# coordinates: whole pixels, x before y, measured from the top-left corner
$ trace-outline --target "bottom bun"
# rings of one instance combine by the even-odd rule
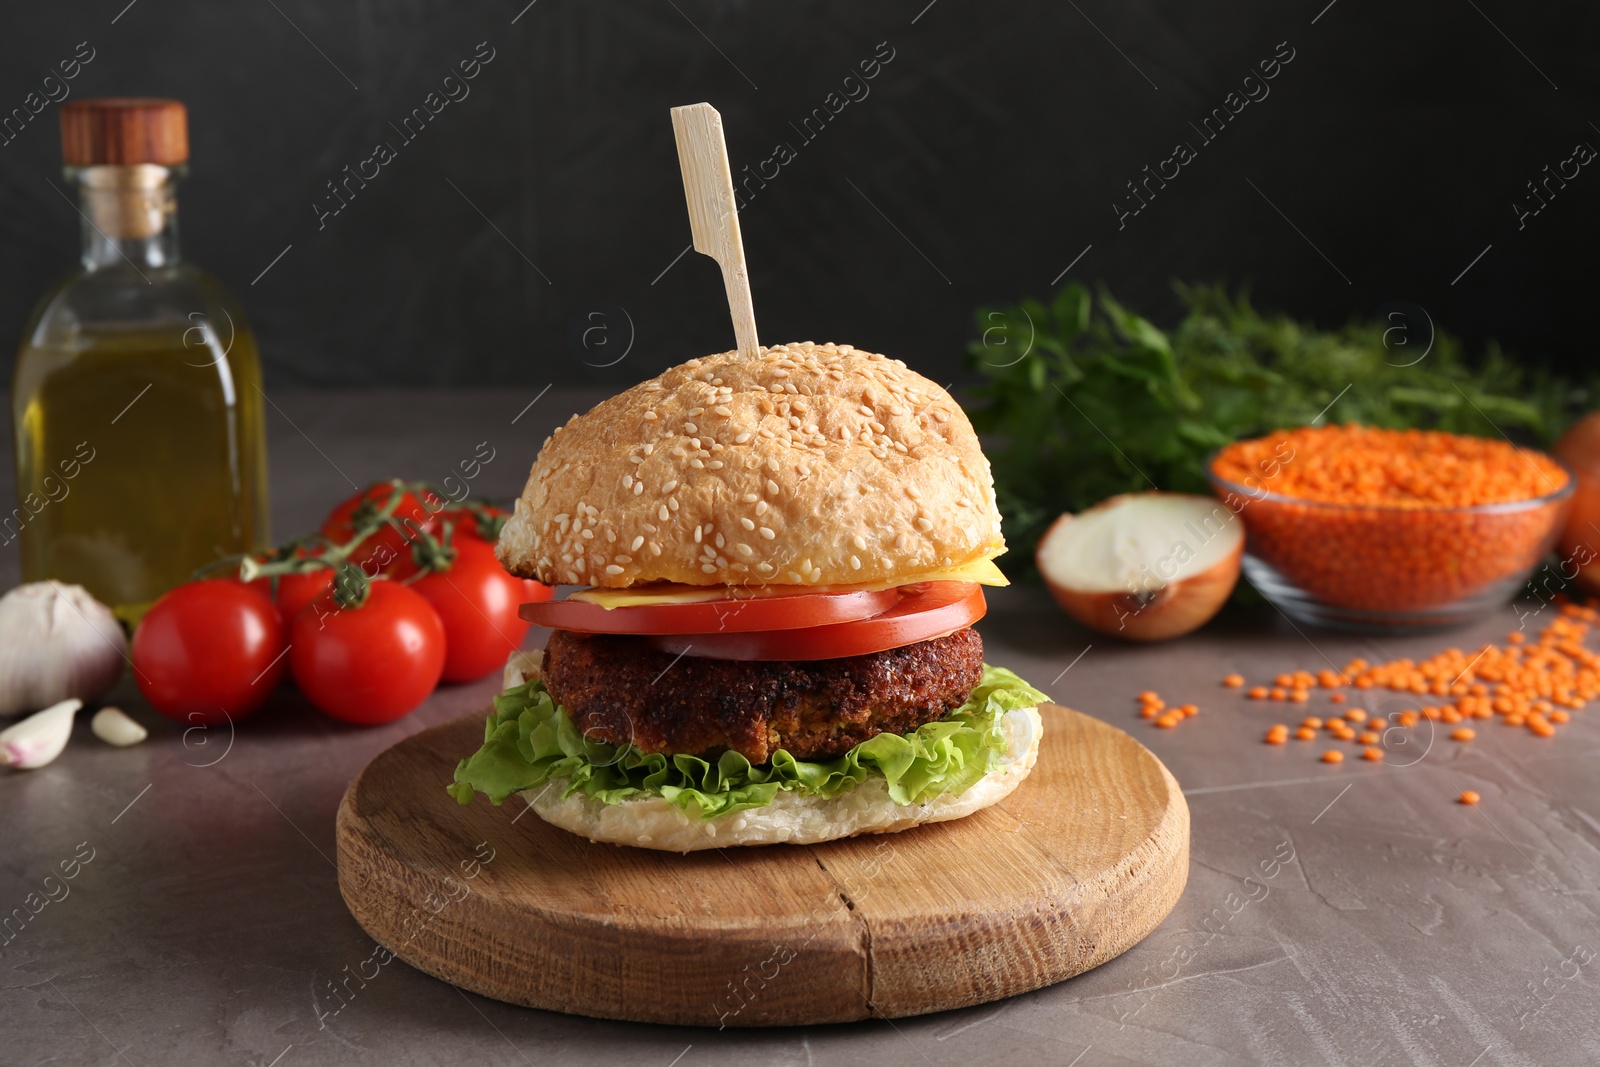
[[[941,795],[924,804],[899,805],[890,798],[886,780],[874,777],[830,799],[781,790],[768,805],[705,819],[693,818],[660,796],[608,804],[580,794],[562,797],[567,779],[553,779],[540,789],[527,789],[520,794],[546,822],[592,840],[681,853],[709,848],[785,843],[813,844],[861,834],[898,832],[918,825],[961,818],[1005,799],[1028,775],[1036,762],[1043,722],[1035,707],[1004,713],[999,724],[1008,744],[998,766],[963,793]]]

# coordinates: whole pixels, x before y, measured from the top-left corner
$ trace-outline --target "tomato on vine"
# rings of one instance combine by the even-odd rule
[[[412,547],[425,536],[437,537],[443,530],[443,513],[450,503],[429,488],[419,486],[415,491],[399,480],[375,483],[344,500],[329,513],[320,527],[321,534],[335,547],[345,546],[365,534],[364,538],[349,557],[350,562],[360,567],[368,577],[406,578],[418,572],[419,568],[413,558]]]
[[[289,667],[295,682],[315,707],[336,718],[359,725],[374,725],[391,722],[410,712],[428,697],[441,679],[446,657],[446,631],[438,613],[418,592],[393,580],[381,579],[369,583],[359,601],[352,599],[350,607],[312,602],[297,615],[290,627]]]
[[[436,609],[444,625],[447,651],[442,677],[445,682],[468,682],[487,676],[503,667],[509,655],[518,649],[530,625],[518,615],[521,604],[548,600],[552,594],[551,587],[509,574],[500,564],[490,543],[468,535],[454,541],[454,561],[445,569],[435,570],[419,578],[412,587]]]
[[[145,697],[156,710],[175,721],[211,725],[241,719],[257,710],[276,687],[284,671],[285,632],[273,600],[259,589],[228,579],[208,579],[180,585],[159,598],[139,623],[132,640],[132,660],[136,682]]]

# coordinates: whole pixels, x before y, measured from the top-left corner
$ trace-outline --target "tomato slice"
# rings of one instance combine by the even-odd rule
[[[881,614],[849,622],[784,631],[679,633],[646,637],[647,643],[658,650],[689,656],[735,660],[803,661],[840,658],[883,651],[942,636],[973,624],[986,613],[986,601],[978,583],[942,581],[897,588],[899,603]]]
[[[690,603],[633,606],[608,609],[592,603],[569,600],[522,604],[520,614],[523,619],[548,628],[590,633],[661,635],[763,631],[791,631],[859,620],[891,610],[898,600],[897,590],[821,592],[815,590],[772,595],[768,586],[766,595],[732,596]]]

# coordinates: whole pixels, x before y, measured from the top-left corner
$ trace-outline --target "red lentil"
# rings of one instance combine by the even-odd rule
[[[1564,511],[1564,500],[1546,499],[1569,484],[1567,472],[1548,456],[1495,439],[1416,430],[1388,430],[1355,426],[1298,427],[1223,447],[1211,464],[1212,473],[1244,501],[1252,552],[1310,594],[1333,606],[1382,611],[1410,611],[1454,602],[1499,579],[1530,569],[1546,551]],[[1480,505],[1524,503],[1528,506],[1491,511],[1470,510]]]

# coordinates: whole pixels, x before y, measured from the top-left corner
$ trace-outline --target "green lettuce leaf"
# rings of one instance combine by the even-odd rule
[[[705,819],[769,804],[780,790],[821,797],[835,797],[874,776],[887,780],[890,797],[898,804],[924,803],[945,793],[959,795],[996,767],[1007,747],[998,723],[1004,712],[1037,706],[1049,699],[1008,670],[985,665],[980,682],[965,703],[944,718],[903,735],[879,734],[834,760],[808,762],[779,749],[767,765],[756,766],[732,750],[710,761],[693,756],[646,753],[630,745],[616,746],[585,738],[537,678],[498,695],[486,723],[483,747],[458,765],[449,793],[466,805],[481,791],[497,806],[512,794],[563,778],[563,797],[579,794],[611,804],[643,796],[661,796],[691,816]]]

